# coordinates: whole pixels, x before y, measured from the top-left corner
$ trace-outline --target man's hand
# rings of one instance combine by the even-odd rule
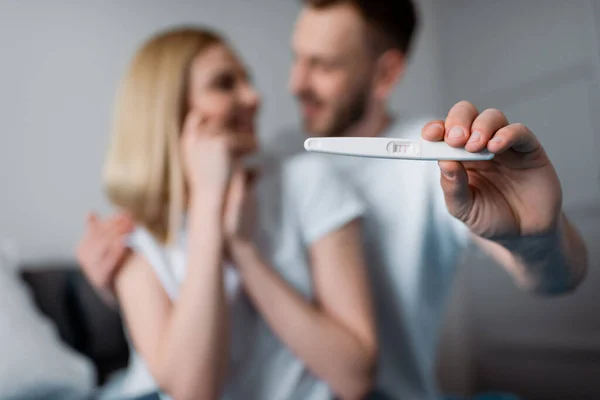
[[[478,152],[487,149],[496,155],[492,160],[469,162],[439,161],[442,174],[441,183],[450,213],[467,224],[473,233],[488,239],[503,238],[516,236],[544,234],[556,228],[561,219],[562,191],[558,177],[542,146],[532,132],[523,124],[510,124],[500,111],[491,109],[479,113],[471,103],[461,101],[451,109],[445,121],[433,121],[425,126],[422,133],[423,138],[430,141],[444,141],[452,147],[463,147],[470,152]]]
[[[533,133],[524,124],[509,124],[503,113],[492,108],[480,113],[470,102],[459,102],[450,111],[445,120],[432,121],[423,128],[422,135],[426,141],[444,141],[452,147],[462,147],[471,152],[478,152],[486,149],[496,155],[492,160],[471,162],[440,161],[441,184],[449,212],[468,226],[482,248],[500,262],[522,285],[533,291],[544,293],[563,293],[576,287],[583,279],[587,270],[587,251],[584,243],[576,229],[569,223],[562,210],[562,191],[557,174],[540,143]]]
[[[124,237],[133,230],[134,226],[132,219],[125,215],[117,215],[105,220],[92,213],[87,218],[84,235],[77,246],[76,255],[85,276],[103,297],[107,301],[112,295],[114,278],[128,253]]]

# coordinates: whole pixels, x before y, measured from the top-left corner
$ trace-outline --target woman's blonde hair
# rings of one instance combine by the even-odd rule
[[[108,196],[113,205],[131,214],[139,224],[145,227],[162,243],[173,242],[179,230],[186,203],[186,188],[180,151],[180,136],[185,116],[188,111],[188,81],[190,66],[195,57],[212,45],[224,43],[223,39],[216,33],[201,28],[183,27],[158,34],[145,43],[134,57],[120,85],[116,98],[112,131],[104,166],[103,179]]]

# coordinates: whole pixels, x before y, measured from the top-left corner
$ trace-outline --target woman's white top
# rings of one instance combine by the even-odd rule
[[[256,244],[264,258],[274,270],[309,301],[313,295],[308,249],[317,240],[365,213],[363,203],[351,187],[342,180],[320,155],[302,154],[281,162],[271,162],[261,174],[256,187],[258,218]],[[225,285],[230,303],[231,333],[229,377],[221,399],[232,400],[323,400],[332,398],[332,394],[327,384],[314,376],[275,334],[245,294],[239,290],[239,277],[233,268],[226,267]],[[138,228],[130,238],[131,248],[147,258],[168,295],[175,302],[186,272],[186,236],[185,228],[177,244],[168,248],[161,245],[143,228]],[[155,391],[157,387],[142,358],[132,345],[130,363],[118,395],[123,398]]]

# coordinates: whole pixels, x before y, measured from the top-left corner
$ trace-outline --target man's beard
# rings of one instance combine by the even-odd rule
[[[305,129],[311,133],[317,133],[321,136],[327,137],[344,136],[349,132],[351,128],[359,122],[363,118],[367,111],[368,101],[368,94],[370,90],[369,85],[363,85],[349,96],[349,101],[338,105],[334,112],[329,124],[320,132],[311,132],[311,128],[307,121],[304,121]],[[322,102],[315,96],[311,93],[302,96],[302,100],[312,101],[318,104]]]

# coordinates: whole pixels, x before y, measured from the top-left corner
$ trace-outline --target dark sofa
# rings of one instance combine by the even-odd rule
[[[21,277],[31,290],[34,299],[39,309],[54,322],[62,339],[77,351],[91,359],[97,369],[98,384],[103,384],[110,373],[122,368],[126,367],[129,355],[127,342],[124,334],[122,322],[118,310],[104,303],[84,277],[77,265],[65,263],[55,263],[54,265],[32,266],[25,266],[22,270]]]

